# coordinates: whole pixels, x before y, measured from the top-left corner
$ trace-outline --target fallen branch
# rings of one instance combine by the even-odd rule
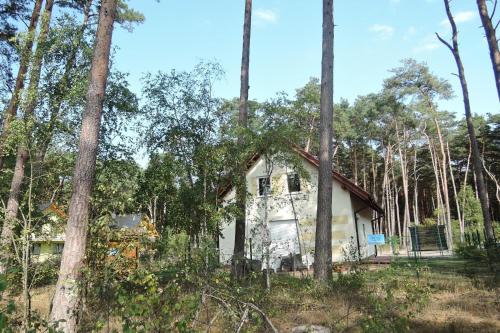
[[[278,331],[264,312],[258,307],[254,304],[241,301],[232,296],[228,295],[225,295],[229,298],[233,300],[238,304],[242,306],[244,310],[244,312],[248,312],[248,308],[250,308],[257,312],[261,315],[273,332],[278,333]],[[223,299],[219,297],[212,294],[207,293],[206,296],[218,301],[219,302],[224,305],[225,308],[233,314],[236,318],[241,318],[237,316],[236,315],[229,304]],[[217,292],[217,290],[213,288],[210,288],[215,292]]]
[[[247,319],[248,315],[248,307],[245,307],[245,310],[242,316],[238,327],[236,331],[236,333],[239,333],[241,329],[243,326],[243,325]]]
[[[205,332],[205,333],[209,333],[210,331],[210,329],[218,317],[220,313],[220,309],[219,311],[217,311],[213,318],[212,318],[208,324],[207,328]]]

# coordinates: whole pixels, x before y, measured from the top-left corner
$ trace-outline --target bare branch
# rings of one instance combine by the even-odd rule
[[[496,10],[497,4],[497,0],[495,0],[494,3],[493,10],[489,19],[490,19],[490,22],[493,18]]]
[[[236,331],[236,333],[238,333],[240,332],[242,327],[243,327],[243,325],[247,319],[248,315],[248,307],[245,307],[245,310],[242,316],[238,327]]]
[[[247,305],[251,307],[262,315],[262,316],[266,321],[268,325],[269,325],[273,332],[278,333],[278,331],[274,326],[270,320],[261,309],[260,309],[255,305],[251,303],[247,303]]]
[[[439,41],[445,45],[453,54],[454,52],[454,48],[445,40],[436,32],[437,33],[435,33]]]

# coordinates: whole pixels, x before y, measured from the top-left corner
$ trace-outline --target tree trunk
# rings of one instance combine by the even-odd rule
[[[449,168],[451,181],[452,181],[452,186],[454,194],[455,201],[457,212],[457,216],[459,224],[460,230],[460,241],[463,242],[464,240],[464,231],[462,217],[457,190],[453,173],[453,169],[452,169],[450,152],[448,142],[446,144],[448,159]]]
[[[12,257],[11,246],[13,238],[13,228],[15,224],[15,220],[19,206],[19,202],[17,199],[20,193],[24,171],[25,162],[28,157],[27,155],[17,157],[23,159],[22,163],[16,163],[11,184],[5,217],[2,228],[1,243],[2,248],[1,251],[2,256],[0,264],[0,273],[5,273],[6,269],[10,263]]]
[[[317,213],[315,243],[315,254],[314,275],[316,279],[323,281],[330,279],[332,274],[332,168],[333,96],[333,71],[334,55],[333,51],[334,33],[333,0],[323,0],[322,66],[321,90],[320,105],[320,138],[319,161],[318,192]]]
[[[494,73],[496,86],[497,90],[497,94],[500,101],[500,53],[498,45],[498,41],[496,37],[496,30],[492,23],[492,18],[496,8],[497,0],[495,0],[495,6],[492,14],[490,18],[485,0],[477,0],[477,4],[482,23],[484,29],[490,52],[490,56]]]
[[[31,17],[30,23],[28,29],[28,36],[25,45],[21,51],[19,68],[12,96],[8,106],[4,113],[2,128],[2,132],[0,136],[0,170],[2,170],[4,161],[3,156],[5,152],[5,146],[11,122],[16,116],[21,92],[24,87],[24,82],[32,52],[34,36],[38,22],[43,0],[36,0]]]
[[[12,237],[12,233],[13,223],[17,216],[19,205],[19,197],[21,193],[21,188],[24,176],[25,164],[29,154],[27,145],[31,135],[30,120],[33,116],[34,110],[37,104],[38,89],[44,50],[49,29],[53,5],[53,0],[47,0],[43,14],[40,33],[37,42],[37,47],[33,59],[28,92],[28,97],[24,114],[26,123],[25,127],[24,140],[19,144],[16,159],[15,171],[11,183],[5,216],[5,221],[2,228],[2,238],[1,242],[4,250],[5,259],[8,257],[9,247]],[[3,265],[0,265],[0,271],[4,270]]]
[[[408,165],[407,160],[406,137],[406,129],[403,127],[403,131],[404,151],[401,144],[401,140],[398,127],[396,122],[396,135],[400,160],[401,171],[403,190],[404,201],[403,230],[405,234],[410,222],[410,215],[409,194]],[[404,238],[404,242],[406,242],[406,238]]]
[[[428,141],[429,151],[434,172],[436,184],[436,202],[435,209],[437,209],[437,222],[438,226],[442,221],[444,224],[444,220],[441,220],[441,218],[443,207],[441,193],[440,174],[438,164],[438,160],[437,153],[435,153],[434,148],[433,140],[431,140],[429,136],[424,132],[424,136],[425,135]]]
[[[100,9],[98,26],[86,101],[86,105],[82,121],[79,150],[77,158],[73,180],[73,191],[69,208],[68,222],[65,235],[65,245],[62,256],[60,269],[54,297],[52,310],[50,316],[51,320],[66,320],[58,325],[65,332],[77,332],[77,316],[80,294],[78,288],[78,281],[85,254],[88,225],[89,204],[92,185],[95,173],[96,161],[100,124],[108,74],[109,59],[113,28],[117,4],[116,0],[102,0]]]
[[[81,44],[88,22],[91,7],[93,0],[87,0],[84,6],[82,23],[72,43],[73,43],[72,49],[65,66],[64,72],[61,78],[55,88],[55,95],[54,99],[50,104],[50,109],[51,111],[46,132],[39,141],[36,159],[37,164],[41,164],[44,160],[49,146],[52,140],[56,123],[59,117],[63,101],[73,81],[71,76],[76,62],[77,54]],[[39,175],[42,172],[38,172]]]
[[[415,225],[419,225],[420,224],[419,217],[419,207],[418,202],[419,204],[418,197],[418,185],[417,164],[417,149],[415,146],[414,159],[413,171],[414,175],[414,221]]]
[[[354,182],[357,186],[358,184],[358,168],[357,157],[356,144],[352,145],[351,146],[353,157],[353,172]]]
[[[444,199],[445,210],[444,215],[444,220],[446,225],[447,231],[447,235],[450,247],[453,248],[452,230],[451,223],[451,213],[449,195],[448,187],[447,170],[447,156],[445,150],[443,137],[439,123],[437,119],[436,115],[434,115],[434,123],[435,123],[439,141],[441,154],[441,170],[440,172],[441,176],[442,192]],[[436,163],[438,160],[436,152]]]
[[[238,181],[236,185],[236,202],[239,212],[235,222],[235,236],[233,256],[233,274],[236,278],[240,278],[243,274],[245,252],[246,216],[246,197],[247,193],[246,182],[246,164],[244,155],[238,163],[237,170]],[[247,127],[248,119],[249,74],[250,42],[251,34],[252,0],[245,0],[245,7],[243,33],[242,64],[241,62],[241,77],[240,96],[238,124],[240,128],[240,133],[238,136],[238,147],[243,148],[245,144],[245,131]]]
[[[453,55],[455,60],[462,89],[464,106],[468,132],[471,144],[472,152],[472,158],[474,170],[476,177],[479,198],[481,205],[486,236],[488,243],[494,243],[494,231],[489,210],[489,205],[487,197],[485,183],[482,170],[482,165],[476,136],[474,126],[472,120],[472,116],[469,98],[469,94],[463,64],[460,55],[458,45],[458,33],[456,25],[449,6],[449,0],[444,0],[445,7],[448,19],[452,28],[452,45],[451,45],[437,34],[438,39],[445,45],[446,45]]]
[[[462,204],[463,210],[462,209],[463,223],[463,227],[465,231],[465,211],[466,199],[465,192],[467,184],[469,170],[470,168],[470,162],[472,151],[471,145],[469,141],[469,152],[467,160],[466,168],[464,176],[463,187],[462,185],[464,195],[463,196]]]

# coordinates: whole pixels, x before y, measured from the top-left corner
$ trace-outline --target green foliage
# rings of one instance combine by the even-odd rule
[[[473,229],[481,227],[483,223],[483,219],[481,207],[479,200],[475,196],[474,192],[471,186],[467,185],[468,186],[462,188],[458,194],[459,201],[463,210],[463,217],[466,227]]]
[[[409,321],[426,305],[429,294],[428,288],[420,286],[419,284],[398,279],[390,279],[387,281],[382,281],[380,288],[376,293],[371,293],[367,295],[366,311],[368,315],[362,318],[360,324],[364,332],[374,333],[393,332],[397,333],[410,331]]]
[[[29,269],[32,271],[31,276],[31,282],[30,284],[34,287],[39,287],[43,286],[52,285],[56,283],[58,275],[60,263],[60,260],[54,260],[50,259],[43,262],[36,263]]]
[[[132,33],[135,24],[139,24],[144,22],[145,18],[143,14],[129,7],[125,0],[119,0],[117,5],[117,9],[118,13],[115,19],[122,27]]]
[[[396,255],[399,254],[400,246],[400,239],[398,236],[394,235],[387,238],[386,243],[391,245],[392,253]]]
[[[138,180],[141,175],[141,170],[137,164],[132,160],[107,160],[109,161],[98,162],[92,203],[96,216],[103,214],[105,212],[109,212],[118,214],[135,213],[138,211],[139,207],[135,199],[135,195],[138,190]]]
[[[466,259],[470,259],[480,261],[486,261],[488,257],[487,258],[487,253],[485,249],[479,248],[477,246],[473,245],[469,245],[462,243],[456,247],[455,252],[459,257]]]
[[[63,333],[56,329],[57,323],[49,322],[37,313],[32,313],[28,321],[24,327],[19,313],[15,303],[12,299],[6,300],[3,299],[8,287],[8,283],[5,275],[1,274],[0,279],[0,332],[5,333],[10,333],[23,331],[29,333],[43,332],[52,333]]]
[[[15,311],[15,303],[11,300],[9,300],[6,305],[2,297],[7,288],[7,280],[5,275],[1,273],[0,278],[0,301],[2,302],[2,306],[0,308],[0,331],[8,333],[9,332],[13,332],[12,328],[11,328],[9,323],[11,318]]]

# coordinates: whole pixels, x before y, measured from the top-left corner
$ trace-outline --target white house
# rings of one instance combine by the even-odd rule
[[[309,266],[313,263],[314,258],[318,172],[319,161],[316,157],[302,150],[296,149],[304,170],[310,175],[306,179],[282,162],[270,162],[261,156],[255,155],[248,165],[246,177],[248,195],[246,211],[246,257],[261,260],[266,247],[263,247],[263,240],[270,238],[270,266],[275,269],[280,266],[281,258],[290,254],[301,255],[303,263]],[[373,233],[373,223],[383,215],[383,211],[370,194],[337,172],[332,170],[333,193],[332,204],[332,253],[334,262],[344,261],[347,252],[351,251],[363,258],[376,254],[374,245],[368,245],[367,236]],[[220,259],[222,263],[229,264],[233,253],[234,244],[235,220],[233,219],[223,226],[219,242]],[[230,185],[221,195],[225,205],[235,201],[235,189]]]

